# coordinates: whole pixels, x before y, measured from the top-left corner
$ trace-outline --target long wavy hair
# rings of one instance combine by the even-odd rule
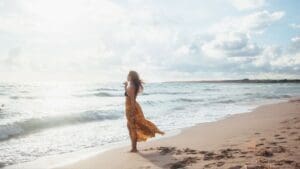
[[[131,80],[132,81],[134,86],[135,86],[135,97],[136,97],[138,93],[143,91],[144,87],[143,86],[144,82],[140,79],[139,74],[135,71],[131,70],[130,72],[129,70],[128,76],[130,76]]]

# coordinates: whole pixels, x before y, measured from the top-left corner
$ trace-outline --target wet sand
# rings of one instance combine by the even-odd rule
[[[139,153],[129,153],[130,147],[126,146],[121,148],[113,149],[62,167],[56,169],[149,169],[168,168],[172,169],[185,168],[197,169],[201,168],[256,169],[271,169],[275,168],[294,169],[300,169],[300,99],[295,99],[288,102],[261,106],[249,113],[239,114],[230,117],[220,121],[200,124],[196,126],[184,129],[180,134],[171,137],[140,143],[138,145]]]

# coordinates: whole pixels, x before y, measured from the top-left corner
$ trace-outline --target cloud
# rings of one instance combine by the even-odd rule
[[[4,34],[4,38],[0,40],[0,69],[7,72],[12,71],[21,72],[27,71],[54,74],[81,74],[103,76],[108,75],[115,78],[120,78],[130,69],[136,69],[146,77],[159,78],[163,80],[175,78],[190,78],[197,77],[201,78],[222,76],[232,77],[251,72],[259,72],[266,73],[270,71],[284,71],[295,73],[292,69],[297,68],[298,44],[297,36],[292,40],[290,45],[286,48],[260,42],[266,32],[286,15],[284,11],[271,11],[264,9],[265,1],[253,0],[232,1],[241,10],[249,10],[240,12],[235,10],[229,14],[227,10],[232,7],[227,1],[221,2],[217,0],[207,1],[193,1],[191,5],[178,0],[174,2],[162,1],[158,2],[148,1],[89,0],[75,0],[71,3],[67,0],[58,0],[26,1],[26,3],[21,0],[0,0],[0,36]]]
[[[210,32],[210,38],[206,39],[206,41],[202,42],[200,47],[202,52],[202,57],[207,57],[206,63],[211,63],[217,65],[217,69],[228,70],[225,72],[243,72],[246,74],[252,72],[257,72],[255,74],[273,72],[279,74],[281,73],[286,75],[287,71],[291,75],[299,76],[300,62],[300,54],[299,50],[300,46],[300,37],[297,36],[292,38],[290,43],[287,47],[283,47],[270,44],[266,44],[262,45],[255,43],[254,39],[258,36],[263,36],[263,33],[274,23],[279,20],[284,16],[284,12],[279,11],[275,12],[259,11],[244,16],[227,18],[214,25]]]
[[[257,44],[250,42],[249,38],[245,33],[227,32],[228,33],[224,33],[216,35],[215,39],[212,40],[202,46],[202,50],[206,53],[205,54],[211,57],[250,57],[258,55],[261,51],[261,49]]]
[[[257,56],[255,61],[254,62],[255,65],[259,67],[266,67],[270,70],[282,72],[288,73],[287,72],[300,75],[299,74],[300,66],[300,52],[299,48],[300,44],[300,39],[299,37],[296,37],[292,38],[290,43],[286,48],[275,46],[269,46],[265,48],[261,55]]]
[[[277,60],[278,58],[282,56],[282,49],[280,47],[276,46],[269,46],[265,47],[261,54],[257,56],[255,60],[253,62],[254,65],[258,67],[266,67],[264,68],[271,66],[271,61]]]
[[[290,27],[294,29],[300,29],[300,24],[297,24],[293,23],[289,25],[291,26]]]
[[[232,31],[250,33],[262,33],[264,30],[275,22],[281,19],[286,14],[282,11],[271,12],[264,10],[262,11],[258,11],[244,16],[234,17],[227,17],[220,22],[214,25],[211,29],[214,32],[223,32]]]
[[[273,23],[279,20],[284,16],[284,12],[280,11],[273,12],[265,11],[258,11],[244,16],[236,17],[228,17],[213,26],[210,32],[212,34],[212,38],[204,43],[205,44],[201,47],[203,52],[209,57],[215,58],[234,57],[254,57],[260,54],[265,49],[252,41],[254,34],[261,34]]]
[[[230,0],[230,2],[236,9],[241,10],[246,10],[255,9],[263,7],[266,3],[266,0]]]
[[[290,53],[296,53],[300,52],[300,36],[296,36],[292,38],[291,39],[291,44],[290,44],[288,49]]]

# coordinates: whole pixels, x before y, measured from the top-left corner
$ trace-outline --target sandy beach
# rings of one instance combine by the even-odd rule
[[[144,142],[138,144],[139,153],[129,153],[130,146],[114,149],[56,169],[94,169],[98,168],[113,169],[148,169],[169,168],[173,169],[180,168],[228,168],[232,169],[247,168],[257,169],[270,168],[300,168],[300,153],[299,149],[300,137],[300,99],[294,99],[287,102],[261,106],[249,113],[238,114],[216,122],[204,123],[185,129],[179,134],[175,136]]]
[[[300,0],[285,1],[281,0],[192,0],[188,1],[176,0],[163,1],[147,0],[9,0],[0,0],[0,169],[201,169],[223,168],[228,169],[300,169],[300,9]]]

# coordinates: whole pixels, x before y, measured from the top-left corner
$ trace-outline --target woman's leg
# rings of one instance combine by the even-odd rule
[[[131,152],[137,152],[137,138],[135,126],[131,124],[128,122],[127,125],[128,128],[131,141],[131,143],[132,147]]]

